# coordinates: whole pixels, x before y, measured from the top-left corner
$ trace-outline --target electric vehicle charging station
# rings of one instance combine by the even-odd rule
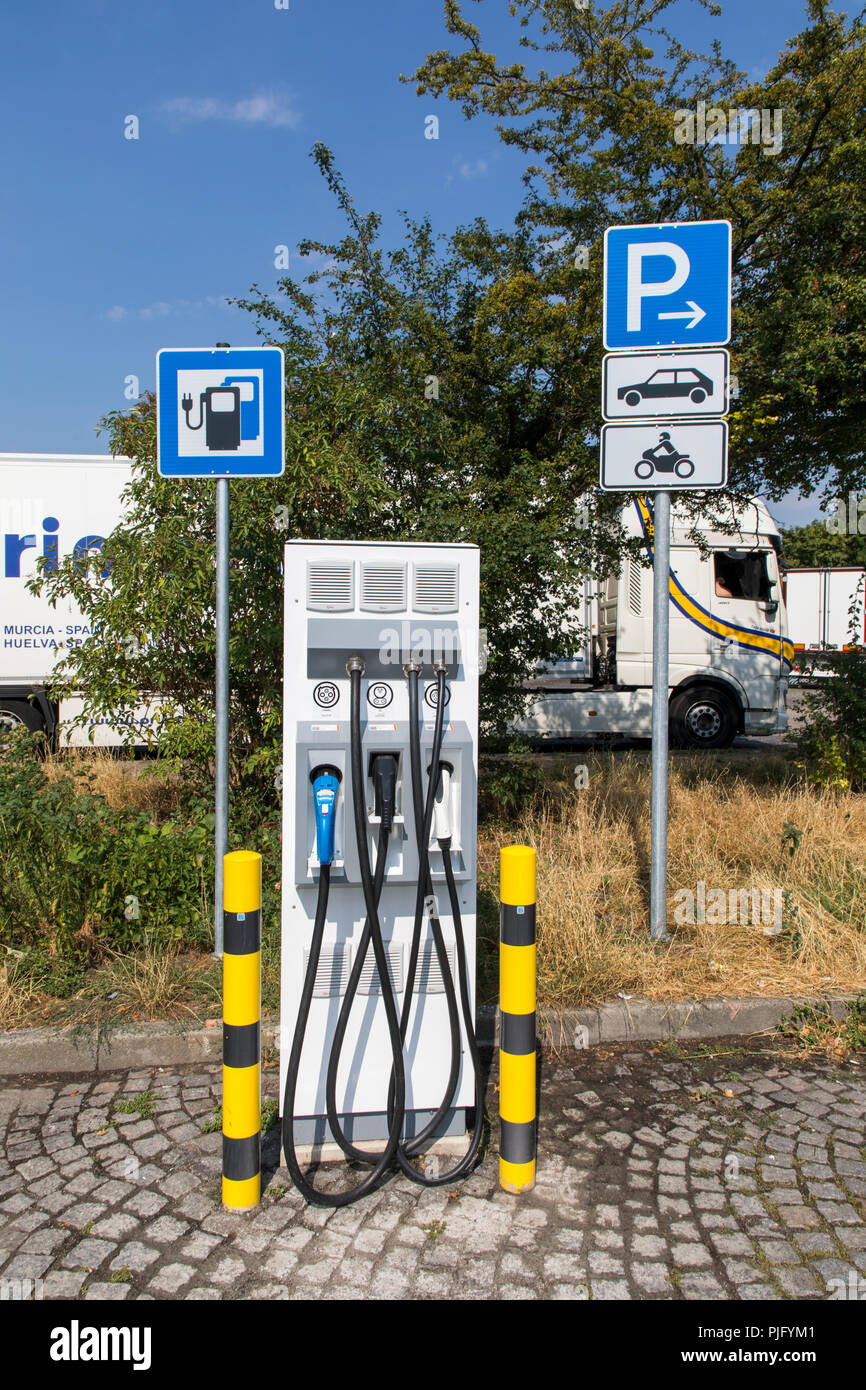
[[[295,1144],[318,1145],[336,1139],[349,1158],[356,1143],[387,1140],[382,1162],[424,1181],[409,1162],[439,1136],[466,1133],[468,1108],[477,1109],[468,1162],[477,1151],[483,1107],[474,1027],[478,715],[479,551],[468,545],[289,541],[284,552],[285,611],[280,1083],[286,1158],[297,1185],[304,1189],[290,1159]],[[380,1154],[362,1152],[372,1168]],[[464,1174],[461,1164],[445,1178]]]

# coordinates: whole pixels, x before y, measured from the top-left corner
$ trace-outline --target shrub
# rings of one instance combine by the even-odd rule
[[[106,948],[124,951],[144,944],[172,948],[182,943],[204,943],[208,932],[207,903],[214,851],[207,817],[180,810],[159,821],[152,813],[134,808],[114,809],[89,783],[66,772],[47,778],[37,740],[17,731],[5,738],[0,757],[0,942],[23,953],[22,963],[31,976],[50,976],[54,992],[71,993],[82,965],[99,958]]]
[[[479,767],[478,815],[481,821],[509,820],[526,812],[544,788],[544,772],[537,759],[515,742],[510,746],[508,754],[501,756],[482,756]]]
[[[820,665],[829,668],[831,675],[816,678],[821,683],[807,693],[804,704],[805,726],[794,735],[799,755],[798,764],[814,784],[842,790],[863,791],[866,787],[866,648],[859,646],[848,651],[820,654]]]

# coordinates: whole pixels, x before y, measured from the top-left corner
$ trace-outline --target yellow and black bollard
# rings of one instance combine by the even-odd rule
[[[247,1210],[259,1204],[261,1192],[261,854],[249,851],[237,851],[224,855],[223,1053],[222,1194],[224,1207],[236,1211]]]
[[[500,851],[500,1186],[514,1195],[531,1190],[535,1184],[537,1134],[536,1129],[536,850],[526,846],[510,846]]]

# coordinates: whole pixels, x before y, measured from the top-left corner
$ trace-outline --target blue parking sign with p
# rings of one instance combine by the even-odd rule
[[[605,232],[604,281],[604,345],[610,351],[658,347],[703,347],[724,345],[730,340],[731,256],[731,223],[720,221],[611,227]]]

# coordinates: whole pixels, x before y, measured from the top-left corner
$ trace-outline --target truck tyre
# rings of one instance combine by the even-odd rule
[[[27,701],[5,700],[0,697],[0,729],[22,726],[33,732],[38,732],[44,730],[44,723],[41,713]]]
[[[738,718],[734,700],[716,686],[693,686],[675,695],[671,702],[669,724],[671,743],[677,747],[699,749],[730,747],[738,731]]]

